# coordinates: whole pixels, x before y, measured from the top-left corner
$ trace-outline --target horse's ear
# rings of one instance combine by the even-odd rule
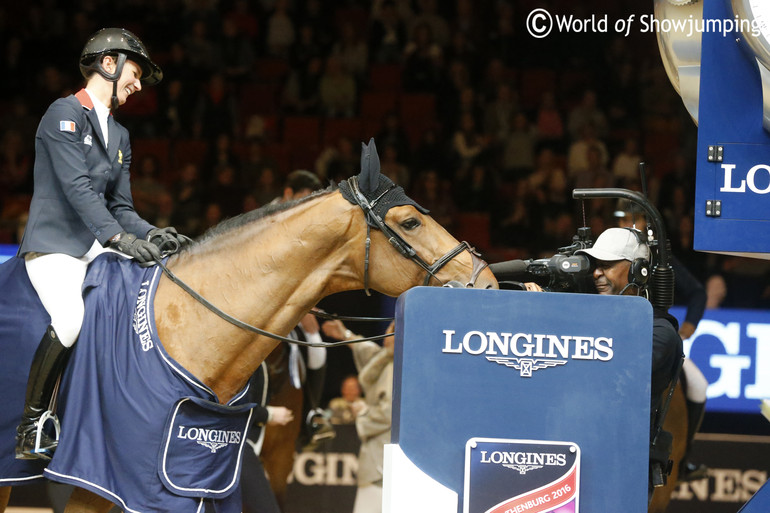
[[[365,194],[372,194],[379,187],[380,162],[375,143],[374,138],[370,138],[369,144],[362,143],[361,164],[361,170],[358,181],[361,191]]]

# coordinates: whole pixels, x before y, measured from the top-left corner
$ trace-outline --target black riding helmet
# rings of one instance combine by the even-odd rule
[[[96,72],[109,81],[113,82],[116,87],[126,59],[130,59],[138,64],[142,70],[141,82],[148,85],[155,85],[163,79],[163,73],[159,66],[151,60],[143,43],[131,32],[122,28],[104,28],[92,35],[86,43],[81,53],[79,62],[81,72],[86,79],[91,72]],[[102,66],[102,55],[117,54],[117,67],[115,73],[110,74]],[[112,100],[113,108],[117,108],[117,99],[114,92]]]

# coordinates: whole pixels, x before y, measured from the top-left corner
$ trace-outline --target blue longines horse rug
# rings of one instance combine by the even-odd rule
[[[253,405],[245,401],[247,387],[226,405],[221,405],[213,392],[168,356],[155,332],[153,298],[161,272],[159,268],[145,268],[111,253],[93,260],[83,286],[86,308],[83,326],[60,386],[57,413],[61,421],[61,436],[58,449],[48,467],[38,460],[14,460],[14,433],[22,411],[27,373],[40,336],[50,321],[28,280],[22,259],[14,258],[0,266],[0,387],[6,395],[0,421],[0,486],[24,484],[43,477],[85,488],[112,501],[130,513],[173,512],[201,512],[209,499],[219,513],[241,512],[240,473],[241,458]]]

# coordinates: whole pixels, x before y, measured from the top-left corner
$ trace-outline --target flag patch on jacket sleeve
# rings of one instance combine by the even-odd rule
[[[76,130],[76,125],[74,121],[68,121],[62,120],[61,122],[60,120],[59,130],[62,131],[75,132]]]

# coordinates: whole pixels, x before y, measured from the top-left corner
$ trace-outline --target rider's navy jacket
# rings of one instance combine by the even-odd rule
[[[112,115],[108,116],[109,148],[105,143],[95,108],[88,93],[83,89],[76,94],[56,100],[48,109],[38,126],[35,143],[34,190],[27,224],[19,252],[63,253],[76,257],[83,256],[91,247],[96,238],[104,247],[112,236],[124,231],[143,238],[153,226],[139,217],[134,209],[129,178],[131,151],[128,131],[114,120]]]

